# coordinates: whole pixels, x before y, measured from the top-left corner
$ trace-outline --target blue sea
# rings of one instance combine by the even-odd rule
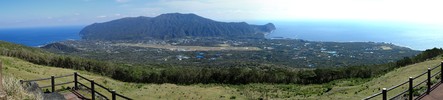
[[[78,32],[85,26],[61,26],[59,27],[44,27],[26,28],[22,28],[4,29],[0,29],[0,40],[24,45],[36,47],[55,42],[69,40],[76,40],[80,39]]]
[[[345,42],[385,42],[407,47],[417,50],[423,50],[435,47],[443,47],[443,27],[434,25],[404,23],[382,22],[372,22],[350,21],[289,21],[284,22],[273,22],[277,29],[266,37],[271,38],[275,38],[273,37],[283,38],[302,39],[312,41],[322,41]],[[76,40],[80,39],[78,32],[85,26],[65,26],[63,27],[51,27],[29,28],[0,29],[0,40],[7,41],[19,44],[36,47],[50,43],[59,41],[72,40]],[[258,23],[251,23],[254,24],[266,24],[265,23]]]
[[[403,23],[399,22],[372,22],[350,21],[295,21],[291,22],[278,22],[274,23],[277,29],[266,37],[271,38],[275,38],[273,37],[283,38],[302,39],[312,41],[322,41],[345,42],[381,42],[392,43],[401,46],[408,47],[415,50],[423,50],[432,48],[436,47],[440,48],[443,47],[443,26],[426,24]]]

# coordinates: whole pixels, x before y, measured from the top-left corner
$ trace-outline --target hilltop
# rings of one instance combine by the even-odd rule
[[[43,46],[44,47],[40,47],[49,51],[56,51],[71,52],[78,52],[79,50],[75,48],[67,46],[63,44],[56,42],[57,43],[53,43]]]
[[[81,30],[80,34],[82,39],[91,40],[136,40],[159,39],[170,39],[192,37],[218,37],[241,38],[264,38],[264,35],[269,33],[276,29],[272,22],[265,25],[250,25],[244,22],[220,22],[209,19],[193,14],[168,13],[153,17],[146,17],[142,16],[138,17],[131,17],[123,18],[107,22],[101,23],[96,23],[87,26]]]

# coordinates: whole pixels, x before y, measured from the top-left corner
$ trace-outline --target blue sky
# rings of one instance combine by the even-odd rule
[[[163,13],[172,13],[176,12],[183,13],[194,13],[204,17],[220,21],[258,21],[262,20],[267,21],[313,20],[339,20],[392,21],[421,23],[432,24],[439,24],[443,23],[443,16],[440,12],[443,2],[438,0],[2,0],[0,3],[0,28],[19,27],[52,26],[75,25],[87,25],[96,22],[102,22],[125,17],[148,16],[153,17]]]

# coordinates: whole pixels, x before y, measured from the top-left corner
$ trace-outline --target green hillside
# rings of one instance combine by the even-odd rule
[[[400,83],[406,81],[409,76],[415,76],[425,71],[427,67],[438,65],[441,60],[441,56],[435,57],[443,53],[443,50],[435,48],[427,50],[416,56],[411,58],[407,57],[399,61],[387,64],[324,69],[302,70],[296,73],[280,68],[268,67],[256,71],[245,68],[215,69],[205,70],[194,69],[186,67],[171,67],[158,65],[140,66],[133,66],[129,64],[117,64],[70,56],[57,55],[37,48],[33,48],[0,41],[0,58],[4,63],[4,73],[13,77],[26,80],[33,79],[70,74],[77,72],[99,83],[111,88],[124,95],[136,99],[201,99],[205,100],[222,99],[329,99],[360,99],[378,92],[385,87],[390,87]],[[185,83],[177,81],[189,81],[197,77],[215,78],[221,81],[234,81],[232,83],[242,79],[258,79],[269,81],[269,83],[256,82],[256,83],[235,84],[223,83],[213,83],[171,84],[172,82]],[[281,82],[273,83],[272,79],[278,79],[284,81],[287,79],[295,79],[296,82],[317,83],[306,85]],[[72,77],[56,80],[61,82],[72,81]],[[42,81],[41,86],[49,85],[49,81]],[[398,90],[394,90],[388,94],[393,95],[404,88]],[[71,85],[61,86],[56,89],[64,87],[73,87]],[[281,77],[284,76],[293,76],[294,74],[298,77]],[[106,92],[101,92],[109,96],[110,94]],[[236,76],[235,80],[230,79],[234,76]],[[82,83],[88,84],[83,79]]]
[[[75,72],[78,72],[88,78],[93,79],[98,83],[115,90],[119,93],[132,98],[136,100],[149,99],[178,99],[182,98],[195,99],[204,99],[209,100],[218,99],[222,96],[228,99],[233,96],[239,99],[246,98],[245,96],[241,96],[234,88],[221,86],[203,86],[197,85],[181,86],[173,84],[144,84],[130,83],[113,80],[113,79],[94,74],[88,72],[69,69],[60,68],[44,66],[33,64],[20,59],[10,57],[0,56],[0,60],[4,63],[3,66],[3,74],[9,75],[18,79],[22,79],[26,80],[33,79],[50,77],[52,75],[58,76],[61,75],[71,74]],[[70,78],[56,79],[56,82],[61,82],[72,81],[72,77],[68,77]],[[38,82],[40,86],[50,85],[49,81]],[[70,84],[63,87],[72,86],[74,84]],[[62,88],[61,87],[55,87],[58,89]],[[104,94],[109,96],[111,94]],[[104,91],[103,89],[98,91]],[[100,93],[106,93],[105,91]],[[87,82],[81,81],[85,83]]]
[[[35,64],[63,68],[85,71],[108,77],[125,82],[148,83],[152,83],[197,84],[232,84],[236,85],[241,84],[262,83],[277,84],[288,84],[292,83],[297,84],[322,84],[341,79],[362,78],[370,78],[385,74],[385,73],[402,66],[413,63],[420,62],[428,58],[431,58],[443,53],[443,50],[435,48],[433,49],[427,50],[415,57],[411,58],[406,57],[405,59],[394,62],[384,64],[355,66],[332,68],[322,68],[310,69],[290,68],[283,66],[278,66],[270,64],[263,64],[259,62],[251,61],[236,61],[226,64],[222,62],[223,67],[214,67],[208,66],[204,67],[188,66],[177,66],[166,64],[138,64],[109,62],[77,57],[79,55],[60,55],[48,52],[38,48],[33,48],[15,44],[0,41],[0,55],[11,57],[15,57]],[[194,65],[200,65],[195,63],[194,63]]]
[[[327,99],[357,99],[355,98],[361,99],[381,91],[381,88],[389,88],[404,82],[407,81],[409,77],[414,77],[426,71],[428,67],[431,67],[439,65],[442,60],[441,56],[436,58],[423,62],[410,65],[400,68],[394,70],[380,77],[375,78],[369,81],[362,84],[357,84],[353,86],[347,86],[347,83],[353,83],[348,81],[348,82],[344,81],[338,82],[337,86],[334,86],[330,92],[325,94],[325,95],[317,97],[312,97],[312,99],[322,98]],[[388,95],[395,95],[401,91],[403,91],[407,89],[407,87],[402,88],[401,86],[399,89],[396,89],[392,91],[388,92]],[[414,82],[416,82],[425,80],[424,77],[420,78],[416,81],[414,79]],[[431,73],[434,73],[440,70],[441,67],[439,67]],[[377,99],[381,99],[380,95]],[[433,79],[434,82],[437,79]],[[407,86],[409,85],[405,85],[403,86]]]
[[[3,73],[20,79],[32,79],[48,77],[52,75],[58,76],[59,75],[70,74],[74,72],[78,72],[87,77],[93,79],[97,82],[111,88],[124,95],[136,99],[204,99],[208,100],[219,99],[255,99],[259,98],[288,99],[361,99],[379,91],[380,88],[393,86],[402,82],[407,81],[408,76],[415,76],[422,72],[426,71],[427,67],[439,65],[442,59],[440,57],[420,63],[415,64],[396,69],[380,77],[375,78],[371,80],[367,79],[354,79],[338,80],[325,84],[309,85],[287,84],[254,84],[236,85],[214,84],[177,85],[175,84],[145,84],[121,82],[110,78],[88,72],[76,70],[36,65],[20,59],[10,57],[0,56],[0,59],[3,63]],[[49,85],[49,82],[42,81],[41,85]],[[59,81],[65,81],[72,80],[72,78],[62,79]],[[327,91],[329,87],[331,90]]]

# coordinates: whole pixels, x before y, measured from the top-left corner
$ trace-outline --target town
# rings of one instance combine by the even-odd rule
[[[136,64],[168,64],[184,66],[221,66],[228,65],[235,61],[250,62],[257,62],[285,67],[302,68],[342,67],[361,65],[380,64],[389,62],[393,62],[402,58],[416,55],[420,52],[408,48],[398,46],[388,43],[364,42],[323,42],[309,41],[297,39],[234,39],[212,38],[197,38],[185,39],[155,40],[124,40],[114,41],[80,40],[73,40],[61,42],[60,43],[69,47],[76,48],[75,52],[68,52],[59,48],[53,51],[65,54],[79,55],[83,57],[115,62],[128,62]]]

